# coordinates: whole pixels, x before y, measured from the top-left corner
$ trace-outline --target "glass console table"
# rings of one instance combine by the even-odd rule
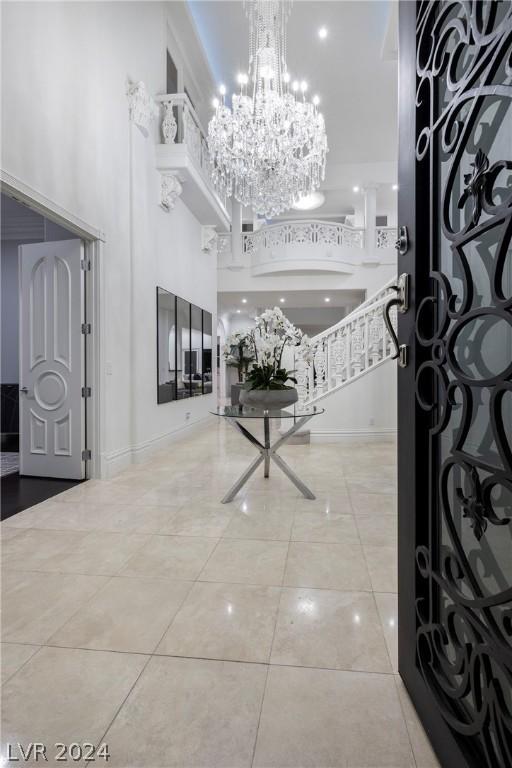
[[[316,407],[302,408],[297,406],[292,410],[267,410],[244,406],[219,406],[212,414],[225,419],[236,430],[257,448],[259,454],[224,497],[221,503],[228,503],[232,501],[260,464],[264,462],[264,477],[269,478],[271,460],[275,463],[301,492],[305,498],[315,499],[314,494],[300,479],[277,452],[280,447],[311,418],[324,412],[325,409]],[[289,428],[272,446],[270,442],[270,420],[281,419],[288,422]],[[240,422],[247,419],[259,419],[263,421],[264,433],[264,442],[263,444]]]

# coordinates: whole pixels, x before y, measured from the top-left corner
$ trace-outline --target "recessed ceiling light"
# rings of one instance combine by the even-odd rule
[[[242,298],[241,300],[243,304],[246,304],[247,303],[247,299],[246,298]]]
[[[327,303],[331,302],[330,301],[330,297],[325,297],[324,300]]]
[[[238,309],[235,311],[239,314],[242,312],[240,311],[242,310]]]
[[[292,208],[296,210],[312,210],[321,207],[325,201],[325,197],[323,193],[318,191],[316,191],[308,195],[301,197],[296,203],[292,205]]]
[[[319,38],[323,40],[324,39],[327,37],[328,33],[327,27],[323,26],[318,29],[318,34]]]
[[[353,188],[353,192],[356,193],[358,193],[360,191],[360,187],[358,186],[354,186]]]
[[[285,302],[285,298],[281,298],[279,299],[280,303],[284,303]]]
[[[399,190],[398,189],[398,184],[393,184],[392,186],[392,190],[395,191]]]

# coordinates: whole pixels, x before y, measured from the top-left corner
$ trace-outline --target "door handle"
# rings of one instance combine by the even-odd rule
[[[409,248],[409,241],[408,230],[406,226],[399,227],[398,239],[396,240],[395,247],[398,252],[402,256],[406,254]]]
[[[396,291],[397,296],[390,299],[383,308],[383,316],[386,328],[392,340],[395,350],[390,359],[398,359],[398,363],[400,367],[406,367],[408,363],[408,349],[407,345],[400,345],[389,315],[391,308],[395,306],[400,313],[405,313],[409,307],[409,276],[406,272],[400,275],[397,285],[390,286],[390,289]]]
[[[19,391],[26,394],[28,393],[28,388],[26,387],[21,387]]]

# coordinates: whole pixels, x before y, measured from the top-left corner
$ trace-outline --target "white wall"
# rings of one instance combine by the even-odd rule
[[[397,364],[395,360],[387,360],[374,370],[370,369],[367,373],[338,390],[328,395],[316,403],[320,407],[325,408],[325,413],[312,419],[308,424],[312,441],[337,441],[347,435],[395,434],[397,427]]]
[[[106,242],[102,252],[103,334],[106,368],[101,374],[105,397],[102,455],[105,472],[115,472],[137,455],[188,424],[206,417],[215,395],[157,406],[156,399],[156,332],[155,285],[161,285],[216,315],[216,263],[201,252],[199,223],[179,200],[170,214],[158,206],[158,175],[153,161],[158,128],[154,124],[148,139],[129,121],[126,93],[127,79],[144,82],[151,93],[165,92],[167,24],[167,4],[158,2],[5,3],[2,10],[2,168],[105,234]]]

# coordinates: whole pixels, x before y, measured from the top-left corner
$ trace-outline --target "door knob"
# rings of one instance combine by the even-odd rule
[[[404,313],[408,310],[409,304],[409,274],[403,273],[398,280],[397,285],[390,286],[390,289],[396,291],[397,296],[390,299],[383,308],[383,317],[388,332],[392,340],[396,352],[390,357],[393,359],[398,359],[398,363],[400,367],[406,367],[408,363],[408,349],[407,345],[400,345],[389,315],[391,308],[395,305],[400,313]]]

